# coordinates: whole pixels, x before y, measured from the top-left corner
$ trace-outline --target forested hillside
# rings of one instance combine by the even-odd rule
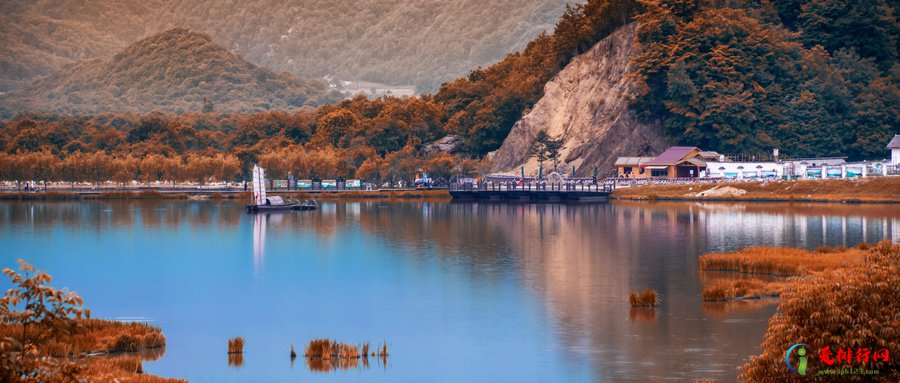
[[[894,134],[900,133],[900,67],[897,63],[899,25],[896,2],[880,0],[785,0],[733,2],[734,6],[706,5],[706,1],[692,0],[667,1],[646,0],[643,13],[637,19],[642,23],[638,34],[645,52],[634,60],[638,70],[633,74],[646,84],[646,92],[636,101],[646,118],[664,119],[669,134],[688,144],[727,153],[768,152],[772,147],[794,157],[846,155],[853,159],[884,157],[886,144]]]
[[[288,110],[305,106],[315,106],[340,100],[343,96],[327,89],[322,81],[305,81],[286,73],[277,73],[244,61],[241,57],[216,44],[205,34],[176,28],[138,41],[108,60],[91,60],[73,64],[22,89],[0,97],[0,116],[8,116],[21,111],[36,111],[69,114],[91,114],[132,111],[137,112],[164,111],[178,113],[190,111],[250,112],[264,110]]]
[[[751,154],[778,148],[788,156],[848,155],[851,159],[884,158],[887,140],[900,132],[900,68],[897,64],[897,16],[892,3],[884,1],[796,0],[751,1],[651,0],[631,1],[593,0],[567,8],[551,34],[541,34],[518,53],[510,54],[499,62],[441,86],[437,94],[405,99],[390,98],[369,100],[362,96],[312,110],[242,114],[211,113],[71,116],[24,114],[0,127],[0,145],[7,151],[0,159],[0,171],[21,172],[42,160],[51,170],[91,154],[136,171],[134,160],[152,155],[185,166],[192,161],[228,155],[244,172],[256,160],[272,170],[272,176],[355,176],[376,180],[409,179],[417,166],[441,175],[484,172],[491,164],[482,157],[499,147],[513,125],[543,97],[544,86],[574,59],[619,28],[638,20],[639,54],[633,57],[631,77],[639,89],[631,101],[640,118],[663,123],[668,140],[726,153]],[[458,134],[463,142],[455,156],[428,150],[428,143],[447,134]],[[136,177],[164,178],[164,174],[129,173]],[[29,176],[2,174],[0,178]]]
[[[421,92],[432,92],[443,82],[450,81],[476,67],[488,65],[521,48],[542,31],[551,29],[569,0],[463,0],[459,1],[427,0],[396,1],[386,0],[306,0],[294,2],[276,2],[260,0],[229,2],[214,0],[104,0],[54,1],[13,0],[0,2],[0,91],[10,90],[37,76],[49,74],[65,65],[79,60],[110,57],[132,42],[155,33],[177,27],[208,33],[212,38],[255,64],[309,78],[330,74],[342,79],[380,82],[397,85],[412,84]]]

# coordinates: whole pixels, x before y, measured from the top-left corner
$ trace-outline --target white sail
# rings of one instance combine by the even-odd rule
[[[254,203],[257,205],[264,205],[266,201],[265,179],[264,174],[264,169],[258,165],[254,165],[253,170],[253,187]]]

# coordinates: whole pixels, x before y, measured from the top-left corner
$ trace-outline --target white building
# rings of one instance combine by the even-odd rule
[[[773,162],[707,162],[707,177],[714,178],[756,179],[757,178],[781,178],[784,174],[784,165]]]
[[[891,164],[895,166],[900,165],[900,135],[895,135],[886,147],[891,151]]]

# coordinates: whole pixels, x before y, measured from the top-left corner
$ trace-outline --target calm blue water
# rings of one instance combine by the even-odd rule
[[[0,202],[0,266],[12,268],[21,257],[54,276],[54,285],[78,291],[96,318],[138,318],[162,327],[169,342],[163,358],[143,364],[147,372],[199,382],[363,381],[368,382],[594,382],[711,379],[734,382],[738,366],[756,351],[774,306],[729,311],[701,304],[697,257],[704,252],[730,250],[749,245],[819,246],[900,238],[900,208],[892,206],[658,203],[621,203],[573,206],[557,205],[454,204],[441,202],[325,202],[319,211],[252,216],[244,213],[240,204],[199,201],[141,202]],[[386,367],[370,360],[370,367],[325,373],[309,371],[301,356],[292,366],[288,355],[291,343],[301,352],[309,340],[321,336],[355,343],[388,341],[391,354]],[[630,311],[627,292],[647,287],[660,291],[664,303],[653,312]],[[246,339],[243,368],[227,366],[226,339],[238,335]]]

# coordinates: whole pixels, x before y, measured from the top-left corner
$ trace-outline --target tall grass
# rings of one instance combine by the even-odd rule
[[[110,353],[133,352],[163,348],[166,343],[166,339],[158,327],[143,323],[127,323],[97,319],[83,319],[77,321],[67,332],[59,333],[53,333],[48,329],[39,327],[35,328],[29,327],[29,331],[34,333],[38,350],[41,354],[58,357],[69,356],[79,356],[90,353]],[[0,328],[0,337],[21,337],[22,329],[21,325],[2,324]]]
[[[244,342],[244,338],[238,336],[228,340],[228,354],[242,354],[243,350]]]
[[[864,250],[854,249],[821,247],[814,252],[810,252],[803,249],[791,248],[763,247],[749,247],[734,253],[716,253],[706,254],[700,257],[698,264],[700,270],[711,271],[724,271],[777,276],[794,276],[803,275],[809,272],[824,270],[862,263],[865,256]]]
[[[364,367],[369,367],[368,357],[378,355],[386,366],[388,350],[386,341],[377,351],[372,350],[369,342],[363,343],[357,346],[328,339],[315,339],[310,341],[306,348],[305,355],[307,364],[311,371],[325,372],[342,369],[358,368],[361,361]]]
[[[631,307],[636,308],[652,308],[656,306],[659,302],[659,295],[655,290],[648,288],[644,290],[639,292],[633,290],[629,295],[629,300]]]
[[[708,302],[725,301],[737,298],[752,298],[771,297],[778,296],[792,286],[793,282],[784,280],[780,281],[765,281],[758,279],[721,279],[707,283],[703,288],[701,292],[701,297],[703,301]]]

